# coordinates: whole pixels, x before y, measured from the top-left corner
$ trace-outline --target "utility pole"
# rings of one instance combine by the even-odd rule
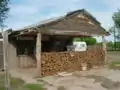
[[[10,79],[9,75],[9,71],[8,68],[9,70],[8,64],[8,60],[7,56],[8,56],[7,50],[8,42],[8,32],[3,30],[3,26],[2,28],[2,32],[3,38],[3,57],[4,65],[5,79],[5,90],[10,90],[10,82],[9,78]]]

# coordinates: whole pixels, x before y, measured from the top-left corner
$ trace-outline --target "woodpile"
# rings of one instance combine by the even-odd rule
[[[104,63],[104,51],[101,49],[92,49],[94,50],[90,50],[85,52],[60,52],[42,53],[41,59],[42,61],[42,76],[44,76],[56,74],[60,72],[69,71],[81,70],[83,68],[81,67],[83,63],[87,65],[87,69],[89,69],[96,65],[103,65]]]

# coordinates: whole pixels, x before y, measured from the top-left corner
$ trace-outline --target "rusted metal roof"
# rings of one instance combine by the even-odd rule
[[[107,33],[106,30],[102,27],[101,27],[100,23],[89,13],[85,10],[83,9],[79,10],[78,10],[71,12],[67,13],[66,15],[55,18],[52,18],[45,20],[42,21],[37,23],[38,24],[34,24],[27,27],[25,27],[21,29],[14,31],[11,33],[9,34],[11,35],[20,34],[20,32],[26,33],[30,32],[34,32],[32,31],[37,32],[39,30],[44,33],[49,34],[58,34],[62,35],[62,34],[66,35],[64,34],[68,35],[79,34],[84,35],[82,34],[86,35],[87,33],[88,37],[90,35],[109,35],[108,31]],[[96,25],[93,25],[88,22],[87,21],[82,19],[78,21],[80,22],[78,23],[79,22],[72,23],[74,22],[67,21],[67,17],[68,17],[75,14],[81,13],[81,12],[86,15],[91,19],[96,22]],[[54,30],[54,32],[52,31],[51,33],[50,29],[53,30]],[[60,33],[55,33],[55,31],[58,32]],[[67,31],[67,32],[64,31],[68,30]],[[62,22],[60,23],[57,22]],[[44,26],[44,30],[43,28]],[[71,31],[72,29],[72,33]],[[67,22],[64,22],[65,21]],[[69,22],[71,23],[68,23]],[[56,24],[57,23],[59,24]]]

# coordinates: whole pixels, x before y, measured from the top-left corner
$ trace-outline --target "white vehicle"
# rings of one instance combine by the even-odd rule
[[[86,42],[78,41],[74,41],[73,44],[75,46],[74,49],[76,51],[86,51],[87,50],[87,46]]]

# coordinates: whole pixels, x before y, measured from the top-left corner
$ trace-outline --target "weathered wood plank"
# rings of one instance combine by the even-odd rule
[[[36,54],[37,64],[37,68],[38,76],[41,76],[41,33],[39,33],[37,34],[36,45]]]

